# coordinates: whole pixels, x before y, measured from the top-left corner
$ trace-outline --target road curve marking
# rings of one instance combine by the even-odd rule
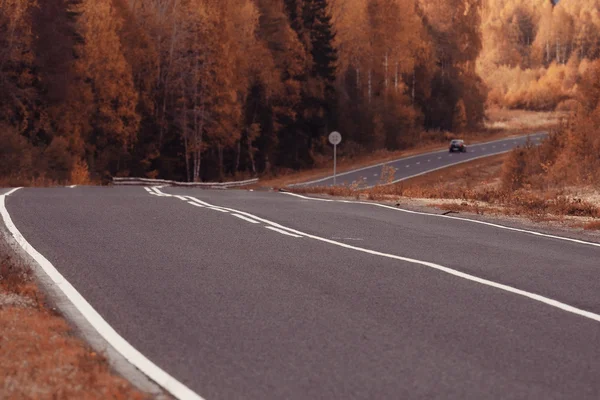
[[[227,210],[231,212],[240,214],[264,223],[272,227],[267,229],[276,228],[286,232],[286,234],[292,234],[327,243],[340,247],[360,252],[377,256],[396,260],[427,267],[470,281],[501,290],[537,301],[558,309],[590,319],[600,323],[600,315],[592,312],[580,309],[575,307],[541,295],[489,280],[472,275],[437,264],[429,262],[372,250],[355,246],[296,230],[247,212],[227,207],[215,206]],[[214,208],[214,205],[198,200]]]
[[[337,202],[351,204],[360,204],[380,207],[396,211],[410,214],[419,215],[456,220],[489,226],[500,229],[523,233],[541,237],[566,241],[600,248],[600,243],[591,242],[582,240],[548,234],[524,229],[516,228],[498,224],[466,218],[462,218],[453,216],[414,211],[390,206],[383,204],[360,201],[325,199],[310,197],[288,192],[282,192],[282,194],[289,195],[295,197],[316,201],[333,202]]]
[[[233,216],[251,223],[255,224],[259,224],[259,222],[244,216],[236,213],[232,213]]]
[[[303,236],[292,233],[286,231],[282,229],[277,228],[272,226],[266,226],[264,227],[270,230],[275,231],[284,235],[289,236],[296,238],[300,238]]]
[[[6,196],[13,193],[19,189],[14,189],[8,193],[0,196],[0,214],[8,230],[20,247],[34,259],[55,285],[69,300],[73,305],[104,339],[119,353],[134,366],[176,398],[182,400],[203,400],[203,398],[156,365],[136,349],[114,330],[74,287],[70,284],[56,268],[24,238],[13,222],[6,207],[5,200]]]
[[[16,187],[18,188],[14,188],[8,192],[1,196],[9,196],[15,192],[23,188],[21,187]]]

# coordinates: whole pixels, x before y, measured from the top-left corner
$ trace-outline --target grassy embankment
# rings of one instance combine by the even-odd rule
[[[9,257],[0,242],[0,398],[5,399],[144,399],[148,396],[135,390],[128,381],[112,373],[105,358],[93,350],[74,334],[69,325],[63,318],[47,305],[43,295],[34,282],[30,270]]]

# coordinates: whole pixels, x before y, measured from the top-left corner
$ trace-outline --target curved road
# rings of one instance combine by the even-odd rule
[[[120,335],[160,367],[205,399],[484,399],[600,399],[600,245],[537,235],[463,220],[409,212],[365,204],[324,201],[271,192],[219,191],[171,188],[155,189],[136,187],[79,187],[72,189],[22,189],[6,197],[6,208],[23,236],[58,269]]]
[[[338,174],[336,184],[349,184],[362,181],[361,185],[368,188],[381,184],[381,172],[384,165],[394,168],[396,172],[392,184],[436,170],[480,158],[505,153],[519,146],[525,145],[529,139],[534,145],[547,136],[547,133],[541,132],[529,135],[508,138],[490,142],[475,144],[467,143],[468,149],[467,153],[450,153],[446,150],[438,151],[399,159]],[[332,186],[334,182],[333,176],[289,186]]]

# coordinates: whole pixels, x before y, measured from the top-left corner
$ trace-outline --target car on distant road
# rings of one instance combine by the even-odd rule
[[[462,152],[467,152],[467,147],[464,142],[463,140],[452,140],[450,144],[449,151],[451,154],[455,151]]]

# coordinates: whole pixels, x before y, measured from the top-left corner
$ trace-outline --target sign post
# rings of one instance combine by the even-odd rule
[[[336,185],[336,180],[337,158],[337,145],[341,144],[342,138],[342,137],[340,133],[336,131],[333,131],[329,136],[329,141],[334,147],[334,172],[333,176],[334,180],[334,185]]]

